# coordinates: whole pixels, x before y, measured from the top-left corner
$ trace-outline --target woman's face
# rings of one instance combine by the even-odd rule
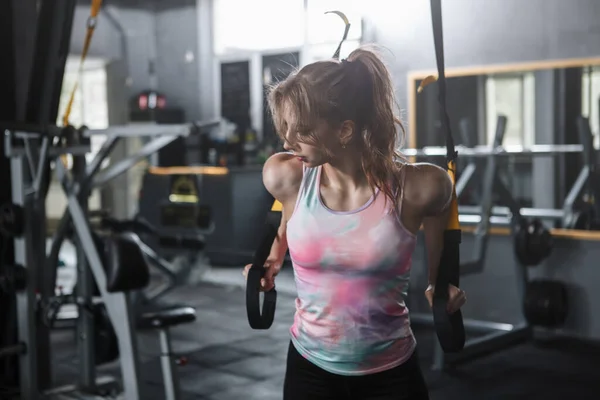
[[[314,131],[305,140],[296,132],[292,131],[293,127],[298,125],[295,121],[292,113],[287,108],[285,118],[286,124],[289,128],[284,137],[284,149],[294,153],[307,167],[315,167],[329,162],[333,154],[337,154],[341,148],[340,139],[340,130],[333,128],[324,120],[319,120],[315,125]]]
[[[293,152],[296,157],[308,167],[315,167],[329,162],[331,158],[333,142],[332,138],[336,138],[336,130],[332,129],[326,122],[321,122],[316,125],[315,131],[307,141],[302,141],[302,137],[293,132],[286,131],[284,147],[287,151]],[[313,136],[316,140],[316,143],[313,143]]]

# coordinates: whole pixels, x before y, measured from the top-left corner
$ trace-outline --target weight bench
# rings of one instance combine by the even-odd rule
[[[154,330],[158,331],[159,335],[161,355],[161,366],[164,383],[166,400],[177,400],[179,397],[179,380],[176,371],[176,366],[182,363],[181,359],[177,361],[172,353],[169,328],[178,325],[196,321],[196,316],[195,309],[189,306],[181,305],[174,305],[159,309],[150,311],[143,313],[139,316],[137,327],[144,330]]]
[[[182,249],[190,251],[201,251],[205,246],[206,241],[202,235],[198,236],[178,237],[163,235],[144,218],[138,215],[134,219],[126,220],[118,220],[108,216],[100,215],[100,225],[102,228],[118,234],[125,233],[132,233],[138,235],[135,239],[137,244],[149,266],[155,267],[163,276],[167,278],[168,282],[153,290],[149,293],[146,291],[140,293],[140,300],[144,303],[151,303],[156,301],[161,297],[189,280],[192,268],[189,264],[180,270],[172,262],[168,261],[157,253],[154,249],[141,239],[140,236],[148,236],[158,242],[159,247],[168,247]]]
[[[135,233],[122,233],[118,235],[112,235],[106,243],[105,253],[109,260],[107,264],[107,292],[121,292],[141,289],[148,285],[149,279],[149,264],[139,245],[141,241]],[[164,380],[165,392],[165,400],[177,400],[179,396],[179,382],[175,367],[178,363],[173,356],[170,341],[169,328],[178,325],[195,321],[196,317],[194,308],[186,305],[168,305],[163,307],[157,306],[153,309],[140,313],[136,325],[137,329],[154,330],[159,332],[161,356],[161,366]]]

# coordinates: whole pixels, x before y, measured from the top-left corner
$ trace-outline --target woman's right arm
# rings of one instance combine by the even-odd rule
[[[288,248],[286,235],[287,223],[293,212],[302,179],[302,163],[295,157],[287,153],[277,153],[270,157],[266,162],[263,168],[263,182],[268,192],[277,200],[282,204],[282,214],[277,237],[274,242],[268,260],[268,264],[275,267],[276,271],[280,269]]]

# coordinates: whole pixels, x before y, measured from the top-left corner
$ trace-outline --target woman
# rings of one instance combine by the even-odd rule
[[[447,216],[446,210],[452,198],[452,184],[445,170],[430,164],[411,164],[404,162],[398,152],[398,126],[404,132],[395,114],[393,87],[388,70],[375,52],[361,47],[344,60],[321,61],[306,66],[271,89],[269,102],[276,128],[288,152],[273,155],[265,164],[263,174],[264,187],[284,206],[278,238],[272,248],[261,290],[271,290],[288,248],[293,264],[297,289],[296,312],[292,328],[284,387],[284,400],[354,399],[367,400],[428,399],[428,392],[415,354],[416,343],[410,327],[408,311],[404,303],[417,231],[424,227],[430,262],[428,274],[430,283],[435,281]],[[452,285],[448,312],[457,311],[465,302],[465,293]],[[430,284],[425,294],[431,304],[434,287]]]

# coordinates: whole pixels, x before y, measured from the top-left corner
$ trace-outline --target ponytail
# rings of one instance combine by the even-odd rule
[[[404,127],[395,112],[397,108],[392,81],[388,70],[380,57],[373,49],[359,48],[351,53],[347,59],[348,63],[357,64],[355,73],[362,75],[362,79],[357,79],[358,85],[362,87],[361,94],[357,99],[358,103],[360,137],[362,141],[362,167],[371,185],[380,189],[393,204],[395,209],[398,209],[398,191],[402,184],[398,161],[404,159],[398,150],[405,134]]]

